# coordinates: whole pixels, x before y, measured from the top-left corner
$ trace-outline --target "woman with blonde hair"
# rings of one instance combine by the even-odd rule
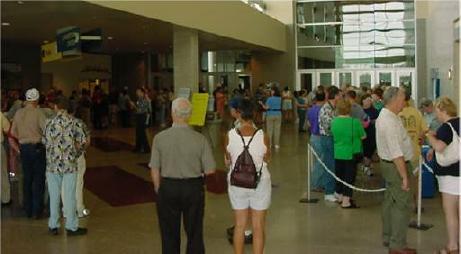
[[[459,210],[460,202],[460,177],[459,148],[460,136],[459,119],[457,111],[457,107],[453,101],[447,97],[442,97],[435,103],[435,111],[437,119],[443,124],[438,128],[436,132],[429,131],[426,136],[432,148],[428,153],[427,159],[431,161],[434,156],[436,163],[435,172],[439,186],[439,190],[442,194],[442,202],[447,230],[448,236],[448,241],[445,248],[436,253],[445,253],[450,254],[455,253],[459,253],[459,236],[460,228],[459,219],[460,214]]]

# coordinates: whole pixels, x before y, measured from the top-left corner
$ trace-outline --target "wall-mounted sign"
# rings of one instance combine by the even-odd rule
[[[64,56],[72,56],[81,55],[81,47],[80,32],[80,28],[74,26],[71,26],[63,28],[57,30],[57,35],[56,33],[57,41],[57,46],[58,52],[62,52],[63,57]]]
[[[41,51],[42,61],[43,63],[53,61],[58,60],[62,58],[62,54],[57,50],[57,42],[50,42],[52,43],[45,44],[41,46]]]

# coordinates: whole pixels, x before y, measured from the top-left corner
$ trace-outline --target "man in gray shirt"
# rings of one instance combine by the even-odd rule
[[[192,110],[190,102],[184,98],[176,98],[172,104],[172,112],[173,126],[161,132],[155,136],[152,148],[150,166],[152,180],[158,197],[157,202],[157,212],[160,226],[162,242],[162,254],[180,254],[180,237],[181,217],[183,217],[185,230],[188,238],[187,249],[187,254],[196,254],[205,253],[203,237],[204,195],[204,175],[213,174],[216,166],[211,147],[204,136],[190,128],[188,123]]]

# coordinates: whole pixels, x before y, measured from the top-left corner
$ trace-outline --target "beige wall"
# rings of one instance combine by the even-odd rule
[[[62,60],[46,63],[42,63],[42,73],[50,73],[53,77],[53,85],[55,88],[63,91],[65,95],[70,95],[72,91],[77,89],[80,82],[85,80],[98,78],[101,79],[110,79],[111,75],[110,74],[95,72],[82,72],[86,67],[105,69],[111,71],[112,68],[111,63],[111,56],[103,55],[83,54],[81,58],[70,60]]]
[[[231,1],[87,1],[94,4],[139,15],[146,17],[160,20],[178,25],[203,31],[213,34],[243,41],[249,43],[269,48],[280,51],[285,51],[287,47],[285,32],[286,28],[281,22],[257,11],[238,0]]]
[[[293,2],[285,0],[281,1],[272,1],[266,1],[266,10],[267,14],[279,20],[285,24],[286,30],[287,51],[283,53],[270,53],[264,52],[258,53],[254,53],[251,63],[251,69],[253,76],[252,82],[254,87],[261,83],[270,82],[276,82],[280,83],[282,87],[288,86],[294,90],[295,88],[296,75],[295,56],[295,49],[293,17]]]
[[[459,1],[455,0],[447,0],[445,1],[416,1],[417,5],[417,18],[425,21],[426,49],[426,68],[419,68],[418,72],[425,72],[426,79],[427,83],[425,96],[429,97],[433,96],[433,91],[431,80],[431,68],[439,68],[439,76],[441,84],[441,95],[450,97],[455,100],[460,100],[456,95],[456,91],[454,81],[448,79],[448,71],[454,64],[454,48],[453,25],[453,20],[459,17]]]

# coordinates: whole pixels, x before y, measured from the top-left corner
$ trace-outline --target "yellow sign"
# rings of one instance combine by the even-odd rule
[[[192,96],[192,114],[190,119],[189,120],[189,124],[195,126],[204,126],[207,110],[209,95],[210,94],[204,93],[193,93]]]
[[[62,58],[62,53],[57,51],[57,43],[55,42],[50,42],[52,43],[45,44],[41,46],[42,61],[43,63],[58,60]]]

